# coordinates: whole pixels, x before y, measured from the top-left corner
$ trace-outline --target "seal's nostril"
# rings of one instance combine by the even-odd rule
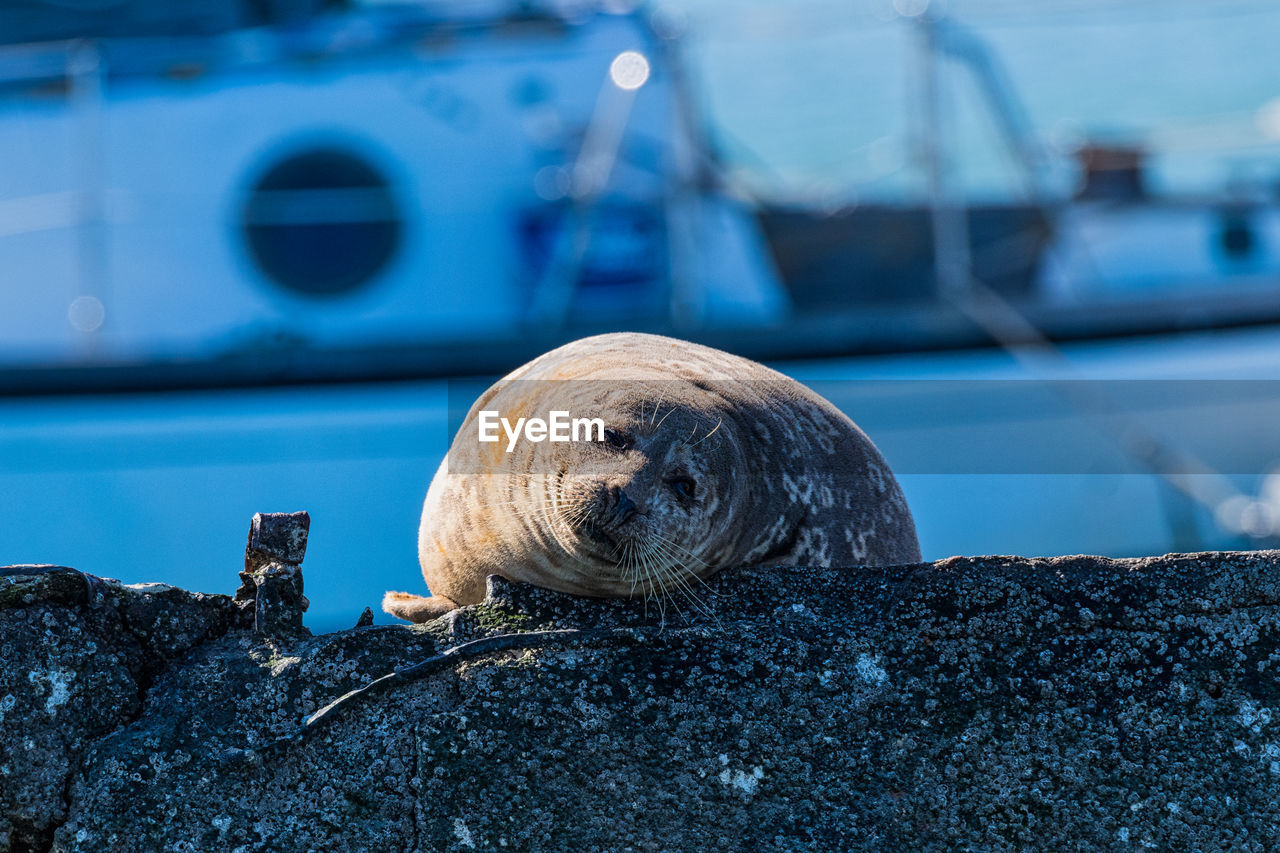
[[[615,491],[615,500],[614,515],[617,522],[620,523],[624,522],[638,511],[634,502],[628,497],[624,491],[619,489]]]

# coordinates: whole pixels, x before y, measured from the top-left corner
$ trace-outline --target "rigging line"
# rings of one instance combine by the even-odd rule
[[[1246,498],[1227,477],[1186,449],[1174,446],[1166,439],[1149,430],[1143,422],[1125,412],[1107,395],[1093,390],[1093,384],[1081,380],[1058,387],[1059,392],[1074,408],[1112,436],[1121,451],[1194,501],[1215,513],[1228,500]],[[970,275],[968,294],[945,294],[953,306],[976,323],[1022,365],[1035,373],[1050,365],[1065,373],[1079,376],[1079,371],[1056,344],[1010,302],[986,284]]]

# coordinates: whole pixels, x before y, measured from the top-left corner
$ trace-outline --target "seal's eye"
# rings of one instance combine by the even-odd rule
[[[678,495],[683,498],[691,499],[695,497],[696,493],[696,482],[691,478],[682,476],[669,478],[665,480],[666,484]]]
[[[604,433],[604,443],[609,446],[615,449],[622,450],[628,449],[632,444],[632,440],[630,436],[612,429],[605,428]]]

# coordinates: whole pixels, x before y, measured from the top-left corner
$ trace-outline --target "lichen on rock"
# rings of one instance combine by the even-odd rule
[[[420,626],[369,626],[317,637],[255,633],[247,603],[181,591],[135,589],[56,568],[0,581],[0,710],[6,748],[0,775],[0,849],[80,851],[219,850],[777,850],[1270,849],[1280,843],[1280,553],[1169,555],[1141,560],[968,558],[894,568],[781,568],[723,571],[700,596],[699,606],[576,598],[492,578],[485,602]],[[380,677],[427,661],[439,664],[344,702],[304,737],[295,737],[307,715]]]

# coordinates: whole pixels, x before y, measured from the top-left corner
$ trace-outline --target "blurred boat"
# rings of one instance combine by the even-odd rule
[[[817,316],[855,352],[892,352],[1005,343],[976,308],[991,296],[1047,340],[1062,341],[1280,322],[1280,184],[1236,183],[1207,198],[1162,195],[1150,189],[1146,166],[1149,153],[1139,142],[1086,141],[1075,151],[1076,190],[1067,196],[1048,188],[1050,160],[1027,117],[1016,88],[984,41],[957,21],[933,13],[922,2],[911,20],[919,36],[918,72],[923,97],[916,116],[918,161],[928,180],[928,197],[920,202],[809,205],[783,200],[762,200],[757,212],[798,321]],[[947,98],[955,92],[943,85],[959,72],[969,73],[1021,181],[1023,200],[976,204],[960,195],[953,185]],[[823,331],[808,336],[820,348]]]
[[[338,4],[167,4],[134,0],[107,10],[76,11],[35,2],[9,9],[0,52],[0,193],[0,388],[21,392],[191,386],[484,372],[562,340],[613,326],[747,328],[777,324],[788,306],[748,208],[714,189],[673,41],[657,30],[648,11],[570,3],[456,2],[337,8]]]
[[[333,2],[164,4],[134,0],[110,7],[74,10],[34,1],[0,9],[0,149],[8,153],[0,200],[0,392],[37,393],[493,374],[573,337],[618,328],[675,334],[766,360],[937,350],[1002,342],[963,302],[975,286],[1001,298],[1051,341],[1280,321],[1280,208],[1272,192],[1238,190],[1211,199],[1168,199],[1148,192],[1140,147],[1088,146],[1080,150],[1081,185],[1074,198],[1056,198],[1039,186],[1040,153],[1011,85],[984,44],[954,22],[921,16],[925,150],[931,190],[927,201],[830,210],[773,200],[749,204],[728,189],[683,70],[679,40],[650,10],[625,4],[499,0],[350,7]],[[948,60],[972,70],[1026,176],[1026,201],[974,206],[948,187],[939,75]]]
[[[967,205],[957,211],[967,243],[963,259],[973,280],[1006,300],[1049,338],[1058,341],[1280,322],[1280,203],[1261,192],[1208,198],[1155,197],[1141,188],[1141,149],[1087,147],[1081,151],[1083,183],[1076,196],[1050,205],[1025,203]],[[988,332],[954,307],[939,289],[933,212],[928,205],[869,204],[842,211],[826,211],[796,204],[764,203],[757,213],[797,317],[860,317],[840,330],[853,350],[877,352],[909,351],[990,343]],[[1113,157],[1134,165],[1116,166]]]

